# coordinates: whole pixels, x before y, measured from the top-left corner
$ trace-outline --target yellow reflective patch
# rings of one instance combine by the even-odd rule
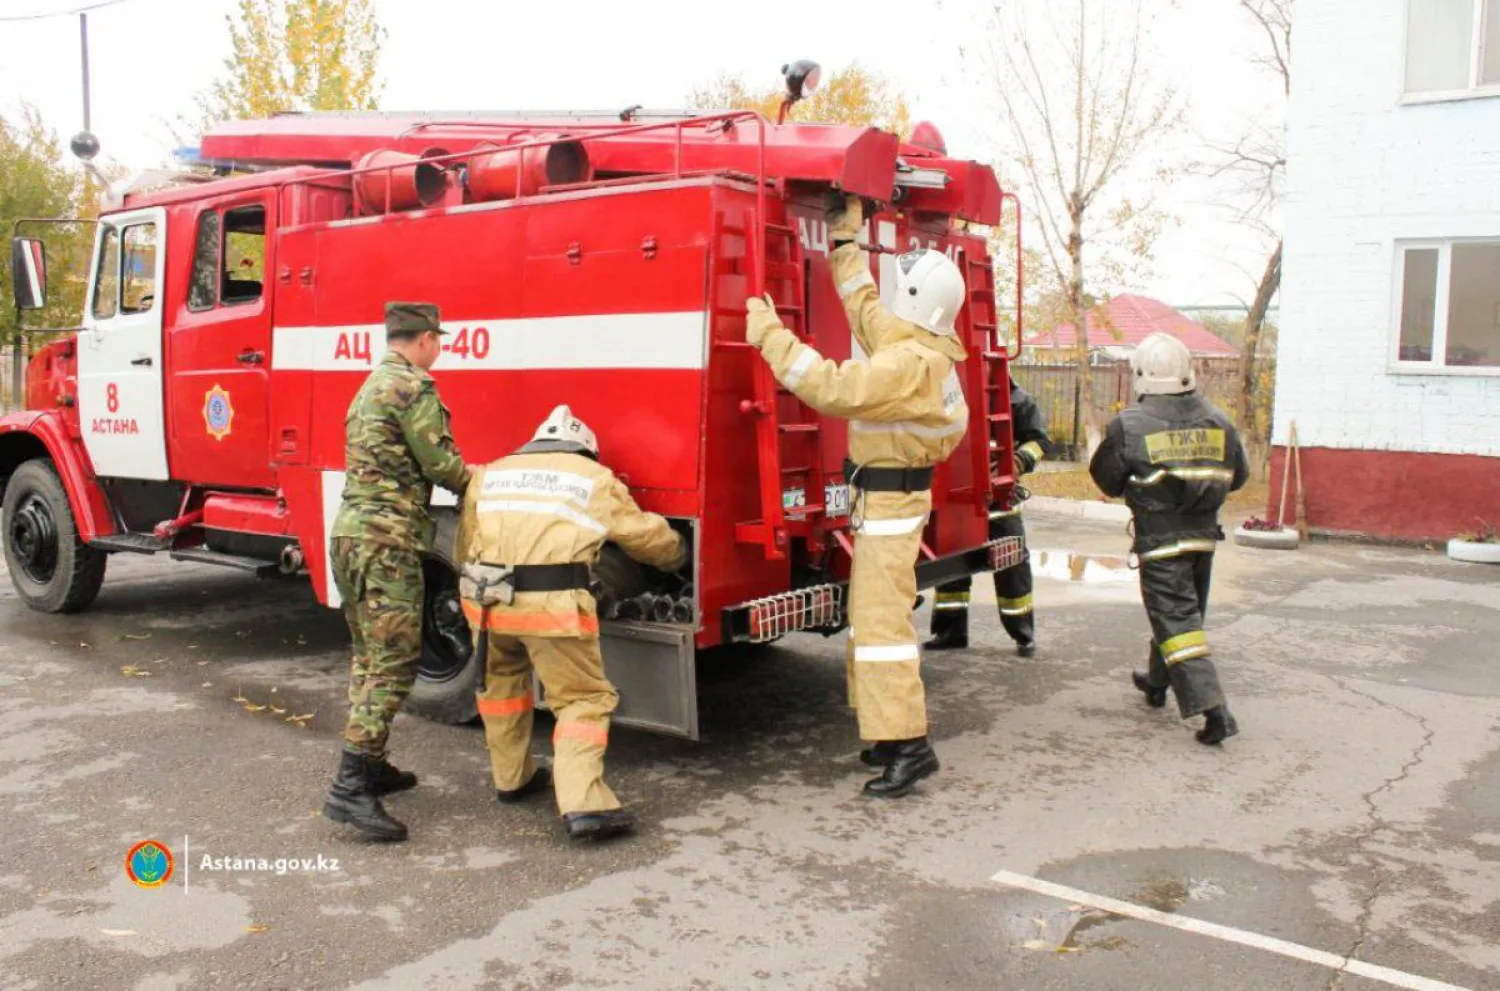
[[[1015,616],[1026,615],[1033,611],[1033,596],[1029,594],[1016,598],[996,597],[1000,614],[1007,616]]]
[[[1208,644],[1205,632],[1200,630],[1181,634],[1170,638],[1160,644],[1160,650],[1165,661],[1169,664],[1207,653]]]
[[[1160,464],[1179,461],[1210,460],[1225,461],[1226,435],[1224,430],[1216,428],[1198,428],[1185,430],[1170,430],[1146,435],[1145,441],[1148,458],[1151,463]]]

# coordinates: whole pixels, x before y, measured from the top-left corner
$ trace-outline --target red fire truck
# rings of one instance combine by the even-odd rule
[[[996,225],[1005,199],[990,169],[872,128],[771,123],[753,112],[655,114],[634,109],[620,114],[292,114],[222,125],[202,139],[199,167],[125,190],[99,218],[81,327],[32,355],[26,374],[26,410],[0,418],[4,553],[17,592],[35,610],[81,611],[97,596],[110,554],[141,553],[237,568],[261,577],[307,573],[320,602],[338,606],[324,547],[341,496],[345,408],[384,350],[382,312],[388,299],[433,300],[451,332],[434,372],[465,458],[480,463],[515,450],[556,403],[566,402],[597,431],[604,460],[627,480],[640,505],[670,518],[692,541],[691,576],[652,579],[611,554],[598,571],[608,669],[622,692],[621,721],[696,738],[695,651],[731,642],[766,642],[796,630],[839,630],[849,551],[844,422],[819,416],[781,389],[744,337],[744,299],[768,290],[789,326],[832,359],[859,358],[828,270],[825,202],[834,190],[880,202],[865,237],[876,249],[940,248],[958,263],[971,289],[958,329],[972,357],[959,367],[972,418],[963,447],[938,470],[919,574],[923,586],[1001,565],[1018,550],[987,539],[987,512],[1012,486],[1007,358],[997,340],[994,273],[985,238],[966,225]],[[445,722],[471,719],[480,668],[457,602],[452,554],[453,498],[438,494],[439,542],[428,563],[423,662],[410,710]],[[39,241],[17,237],[12,248],[20,307],[38,307],[46,296],[45,250]],[[894,255],[877,252],[872,267],[882,287],[893,286]]]

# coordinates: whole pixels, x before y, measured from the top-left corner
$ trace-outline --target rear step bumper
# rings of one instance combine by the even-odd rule
[[[820,632],[828,635],[837,632],[846,625],[847,582],[816,585],[750,601],[726,608],[723,614],[724,642],[762,643],[774,640],[788,633],[803,631]],[[1019,537],[1002,537],[957,554],[919,562],[915,568],[918,589],[931,588],[972,574],[1006,569],[1020,562],[1025,552],[1024,540]]]

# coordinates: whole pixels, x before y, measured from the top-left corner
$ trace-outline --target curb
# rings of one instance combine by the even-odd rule
[[[1127,505],[1041,496],[1033,496],[1024,503],[1027,512],[1111,522],[1127,522],[1131,517],[1131,513]]]

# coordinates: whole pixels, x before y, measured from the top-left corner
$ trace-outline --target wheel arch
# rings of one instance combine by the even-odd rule
[[[16,468],[27,461],[42,457],[50,459],[66,491],[75,519],[80,538],[87,542],[98,536],[116,533],[112,511],[106,495],[96,481],[86,454],[68,431],[59,413],[13,414],[0,419],[0,496]]]

